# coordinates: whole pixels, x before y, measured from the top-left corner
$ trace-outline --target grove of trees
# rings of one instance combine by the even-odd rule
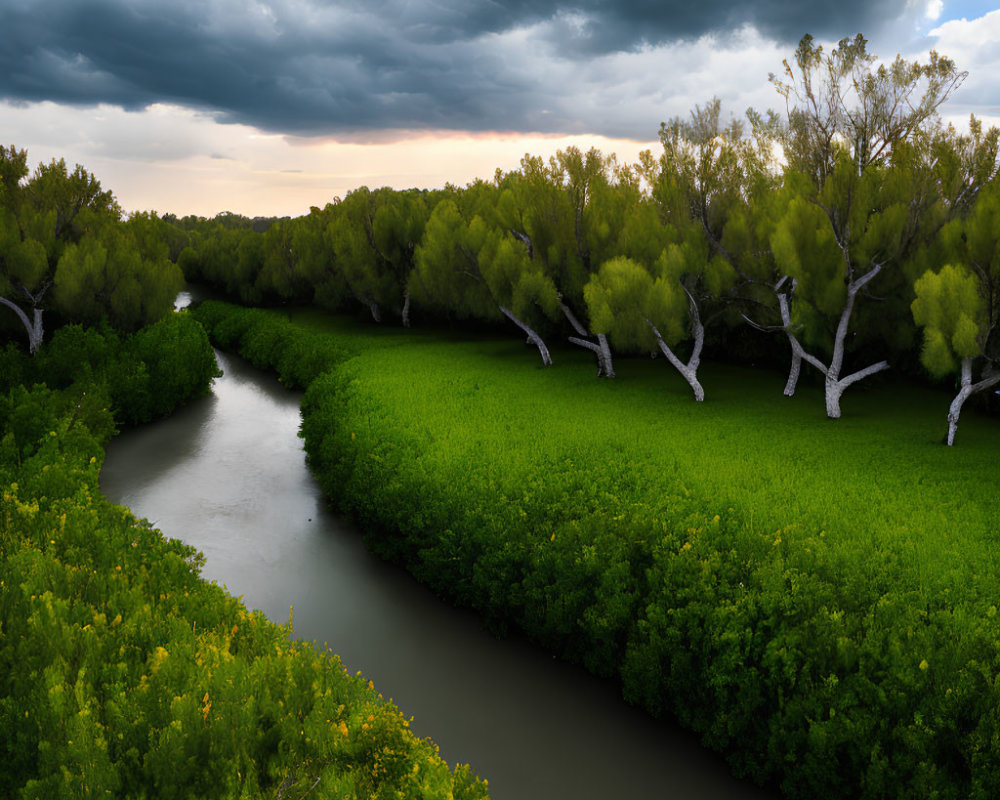
[[[595,353],[599,376],[614,377],[614,353],[660,353],[687,380],[697,401],[706,396],[697,374],[704,353],[723,358],[790,359],[785,395],[796,391],[803,363],[815,369],[824,385],[827,416],[838,418],[845,389],[892,366],[913,374],[959,375],[959,390],[948,416],[950,444],[966,397],[997,384],[1000,236],[998,225],[998,131],[972,119],[966,132],[943,123],[938,111],[966,77],[951,60],[932,52],[926,62],[878,63],[859,34],[827,52],[807,35],[773,83],[786,104],[781,113],[748,111],[744,119],[726,118],[717,98],[661,125],[662,154],[644,153],[637,164],[621,164],[612,156],[570,148],[547,160],[526,154],[518,169],[460,187],[431,191],[360,188],[303,217],[276,221],[266,229],[232,217],[180,221],[188,242],[178,261],[189,279],[213,284],[247,303],[309,302],[333,310],[366,309],[373,320],[430,318],[513,324],[549,365],[549,340],[560,336]]]
[[[594,352],[598,376],[615,377],[614,354],[659,353],[686,379],[697,401],[706,396],[697,374],[705,353],[715,357],[790,364],[785,394],[794,395],[804,362],[824,384],[827,416],[840,417],[842,394],[852,385],[891,366],[912,374],[958,377],[946,441],[953,442],[963,402],[999,382],[998,130],[972,119],[966,132],[944,124],[938,110],[966,78],[950,59],[932,52],[926,62],[878,63],[859,34],[827,52],[806,35],[774,83],[785,109],[726,118],[717,98],[660,126],[661,153],[644,152],[636,164],[620,164],[614,156],[568,148],[548,160],[527,154],[517,169],[466,185],[428,191],[361,187],[299,218],[249,219],[227,212],[211,219],[134,214],[125,221],[113,197],[81,166],[70,172],[62,161],[41,165],[28,177],[25,151],[0,148],[0,303],[16,316],[34,353],[44,340],[43,313],[51,310],[60,322],[95,322],[105,316],[114,327],[132,331],[165,314],[183,278],[213,285],[246,304],[311,303],[330,310],[362,309],[375,321],[444,319],[513,325],[549,365],[552,336]]]

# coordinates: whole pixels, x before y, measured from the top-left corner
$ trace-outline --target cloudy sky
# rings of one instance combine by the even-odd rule
[[[525,152],[546,156],[567,145],[594,146],[630,162],[642,148],[655,148],[659,123],[717,95],[730,113],[778,106],[780,99],[767,80],[806,32],[829,44],[861,32],[879,57],[925,58],[931,48],[951,57],[970,75],[943,113],[962,122],[972,113],[1000,126],[1000,0],[839,0],[819,3],[785,0],[220,0],[0,0],[0,140],[27,149],[32,165],[58,157],[84,165],[115,193],[124,209],[209,215],[225,210],[252,215],[300,215],[359,185],[429,188],[491,176],[496,168],[514,169]]]

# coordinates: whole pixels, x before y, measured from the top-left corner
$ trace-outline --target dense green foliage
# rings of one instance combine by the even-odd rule
[[[960,372],[960,389],[949,409],[948,444],[953,442],[962,405],[970,395],[988,390],[1000,383],[1000,187],[995,181],[982,192],[972,212],[966,216],[952,220],[943,230],[939,242],[947,263],[938,270],[928,269],[914,284],[916,297],[911,306],[914,319],[924,330],[924,343],[921,353],[922,364],[933,374]],[[978,382],[973,383],[976,370],[979,374]]]
[[[167,315],[184,280],[181,271],[171,259],[170,239],[174,229],[151,214],[135,214],[125,222],[111,192],[102,189],[99,181],[78,164],[72,173],[62,160],[40,165],[29,178],[26,151],[0,146],[0,304],[13,312],[27,336],[29,351],[37,352],[44,338],[44,314],[51,307],[62,321],[96,324],[104,319],[123,331],[133,331]]]
[[[221,348],[236,350],[256,367],[275,369],[282,383],[292,388],[304,389],[317,377],[348,357],[348,351],[339,343],[331,339],[318,339],[277,313],[256,309],[238,309],[230,305],[216,301],[204,301],[191,312],[210,334],[214,343]]]
[[[964,397],[988,389],[999,368],[981,358],[993,321],[976,308],[995,309],[997,292],[990,265],[999,235],[993,222],[1000,151],[1000,130],[971,119],[967,133],[943,125],[936,110],[966,78],[951,60],[932,52],[926,62],[878,64],[862,36],[842,40],[828,53],[807,35],[774,83],[785,102],[785,114],[747,112],[745,119],[724,119],[718,98],[660,126],[661,155],[643,152],[635,165],[620,165],[614,156],[568,148],[547,160],[526,154],[518,169],[434,192],[360,188],[301,218],[279,221],[262,232],[227,215],[185,227],[190,242],[178,260],[189,280],[208,282],[247,304],[297,303],[369,315],[380,322],[388,308],[408,327],[411,315],[420,324],[459,320],[486,326],[508,320],[537,347],[544,365],[552,361],[547,343],[557,336],[595,353],[601,376],[614,377],[613,353],[659,352],[688,382],[697,401],[706,396],[697,374],[704,358],[790,364],[784,394],[794,395],[803,368],[823,377],[827,416],[839,418],[844,390],[890,367],[922,379],[961,367],[943,345],[943,331],[964,325],[963,353],[974,339],[983,380],[972,385],[973,365],[961,363],[962,393],[949,414],[950,444]],[[980,299],[967,315],[952,302],[939,303],[930,327],[921,314],[931,300],[921,300],[910,314],[922,274],[948,267],[978,278]],[[969,334],[974,315],[980,315],[978,335]],[[923,352],[915,323],[926,327]],[[924,278],[923,290],[942,283]]]
[[[113,408],[118,424],[133,425],[164,416],[188,399],[206,391],[211,379],[219,372],[204,329],[187,314],[173,314],[132,335],[123,337],[109,327],[87,328],[77,325],[63,326],[53,335],[52,344],[31,360],[15,345],[9,345],[1,354],[0,388],[8,390],[19,385],[43,384],[51,389],[66,390],[76,382],[80,404]]]
[[[657,714],[673,714],[726,754],[737,773],[780,785],[789,797],[989,798],[1000,792],[1000,769],[993,744],[1000,733],[998,571],[991,549],[998,487],[994,469],[1000,434],[985,418],[969,418],[967,446],[943,458],[935,445],[940,394],[926,389],[877,388],[848,401],[852,417],[835,426],[817,418],[810,407],[822,388],[806,386],[797,400],[774,396],[781,376],[708,364],[704,380],[713,401],[694,408],[682,380],[644,359],[621,362],[618,383],[595,383],[576,367],[582,355],[561,351],[561,361],[547,371],[504,341],[480,338],[458,343],[441,335],[368,332],[310,313],[292,319],[323,343],[331,334],[357,355],[310,384],[303,402],[303,432],[311,466],[329,497],[363,524],[372,549],[405,565],[444,597],[479,610],[498,631],[517,626],[556,653],[621,681],[626,698]],[[217,327],[224,325],[220,307],[213,307]]]
[[[199,575],[201,558],[191,547],[167,538],[124,508],[107,503],[97,486],[104,445],[116,429],[114,415],[127,424],[151,418],[206,390],[217,368],[204,331],[189,314],[177,314],[126,339],[108,329],[61,328],[35,360],[11,346],[4,352],[0,404],[0,679],[0,797],[73,798],[91,796],[178,798],[327,797],[485,798],[487,789],[463,767],[451,772],[430,741],[414,738],[404,717],[360,676],[348,676],[336,657],[290,638],[291,627],[274,624]]]

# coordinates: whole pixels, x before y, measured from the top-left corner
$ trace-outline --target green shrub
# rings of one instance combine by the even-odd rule
[[[310,335],[291,323],[285,316],[277,312],[242,308],[218,301],[206,301],[192,312],[219,347],[232,349],[258,367],[274,369],[283,383],[289,387],[305,388],[318,376],[349,357],[349,351],[331,337]]]
[[[132,340],[133,363],[145,365],[132,373],[135,383],[128,386],[128,395],[119,399],[118,403],[127,422],[143,422],[165,415],[187,400],[208,392],[212,378],[220,375],[207,335],[202,327],[188,313],[176,313],[136,333]]]

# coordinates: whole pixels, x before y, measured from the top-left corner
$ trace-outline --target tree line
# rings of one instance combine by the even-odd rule
[[[646,152],[632,165],[595,150],[565,149],[548,160],[527,154],[515,170],[434,191],[359,188],[299,218],[253,220],[226,213],[211,220],[137,215],[115,228],[119,250],[103,242],[86,215],[67,232],[60,205],[32,260],[26,256],[42,187],[59,165],[42,168],[28,183],[13,183],[19,203],[5,203],[5,253],[0,299],[17,310],[30,334],[29,310],[39,311],[39,295],[54,282],[57,307],[72,320],[104,311],[134,325],[143,264],[156,263],[154,286],[166,287],[174,275],[163,261],[172,257],[188,279],[210,282],[245,303],[308,302],[331,310],[364,309],[375,321],[433,317],[515,325],[549,365],[551,336],[563,336],[594,354],[599,376],[615,377],[615,353],[660,353],[687,381],[696,400],[705,398],[698,374],[704,352],[735,355],[748,347],[788,353],[787,396],[795,393],[803,362],[823,379],[827,416],[838,418],[846,388],[893,365],[959,377],[959,389],[948,415],[951,444],[965,399],[1000,383],[1000,189],[997,184],[999,131],[972,118],[967,132],[942,123],[938,110],[966,78],[951,60],[932,51],[926,61],[879,63],[861,35],[843,40],[828,53],[808,35],[772,81],[785,109],[726,119],[717,98],[660,126],[661,154]],[[113,205],[95,193],[87,209]],[[5,153],[5,171],[18,162],[13,148]],[[59,185],[75,186],[63,165]],[[122,249],[141,258],[111,257]]]
[[[594,353],[600,376],[614,377],[614,353],[659,352],[688,382],[697,401],[705,397],[697,374],[707,341],[720,350],[751,329],[773,333],[773,347],[787,348],[789,363],[785,395],[794,395],[804,362],[823,378],[827,416],[838,418],[843,391],[895,363],[924,367],[937,377],[958,372],[961,386],[949,414],[949,444],[965,398],[1000,383],[1000,188],[997,184],[999,134],[972,118],[967,132],[942,123],[938,110],[966,78],[949,59],[932,52],[926,62],[878,63],[860,35],[827,52],[808,35],[772,82],[785,102],[785,110],[726,120],[717,98],[660,126],[661,154],[644,153],[636,164],[620,164],[614,156],[568,148],[548,160],[527,154],[517,170],[434,192],[360,188],[304,217],[278,221],[265,232],[205,225],[178,261],[188,277],[215,282],[248,304],[292,299],[335,309],[363,306],[377,322],[393,314],[406,326],[414,313],[515,324],[549,365],[548,336],[561,335]]]

